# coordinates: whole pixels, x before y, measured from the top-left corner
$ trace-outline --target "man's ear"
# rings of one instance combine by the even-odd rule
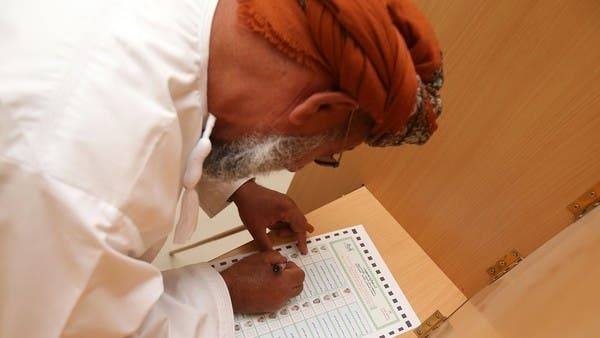
[[[310,96],[293,109],[288,116],[291,123],[298,126],[308,124],[320,124],[325,123],[325,125],[340,123],[346,119],[349,112],[359,105],[353,98],[346,94],[341,92],[320,92]]]

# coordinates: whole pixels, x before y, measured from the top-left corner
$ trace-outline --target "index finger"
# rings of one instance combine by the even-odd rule
[[[298,248],[303,255],[307,254],[308,250],[307,248],[306,237],[306,233],[303,229],[303,231],[297,233],[298,242],[297,243]]]
[[[314,231],[314,227],[308,223],[306,217],[302,214],[298,212],[298,213],[292,216],[289,223],[289,227],[295,232],[299,233],[300,232],[312,232]]]
[[[297,235],[298,242],[297,244],[298,248],[303,255],[307,254],[308,251],[306,241],[306,231],[309,230],[310,225],[308,223],[306,219],[302,214],[298,213],[290,223],[290,227]]]

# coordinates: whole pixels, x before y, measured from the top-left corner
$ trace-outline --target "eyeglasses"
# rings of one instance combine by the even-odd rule
[[[353,109],[350,113],[346,130],[343,143],[342,145],[342,149],[339,153],[320,157],[314,160],[315,164],[322,166],[333,168],[339,167],[341,162],[342,156],[347,144],[347,141],[350,131],[354,114],[358,109]]]

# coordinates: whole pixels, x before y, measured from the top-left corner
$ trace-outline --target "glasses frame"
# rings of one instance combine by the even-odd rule
[[[316,165],[332,168],[338,168],[340,165],[342,157],[346,147],[349,134],[351,129],[353,118],[355,113],[358,109],[356,108],[352,110],[351,109],[347,124],[347,126],[342,146],[342,150],[338,153],[330,155],[315,159],[314,162]]]

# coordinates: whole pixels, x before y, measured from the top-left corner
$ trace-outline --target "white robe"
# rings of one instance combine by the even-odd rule
[[[69,337],[233,337],[233,312],[227,288],[219,274],[204,263],[162,273],[140,257],[162,243],[172,228],[186,158],[201,133],[203,117],[207,114],[207,71],[210,30],[217,0],[96,0],[55,0],[49,1],[5,0],[0,7],[0,338]],[[201,204],[211,216],[223,208],[227,198],[242,182],[229,185],[203,181],[201,185]]]

